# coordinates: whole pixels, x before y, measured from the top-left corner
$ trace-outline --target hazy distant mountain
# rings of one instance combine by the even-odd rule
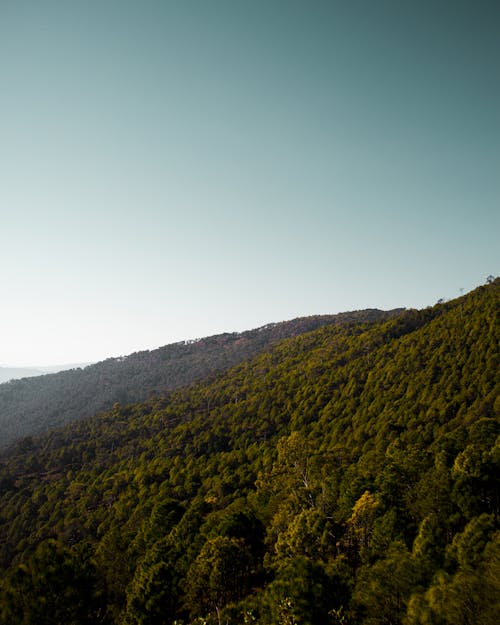
[[[30,368],[12,367],[0,367],[0,383],[8,381],[12,379],[17,379],[42,375],[44,372],[39,369]]]
[[[294,336],[331,324],[355,322],[370,322],[388,318],[400,313],[401,309],[386,312],[373,309],[332,315],[312,316],[285,322],[270,324],[257,329],[241,333],[228,333],[192,341],[183,341],[150,351],[141,351],[125,357],[113,358],[86,367],[47,375],[15,380],[0,385],[0,447],[18,438],[51,429],[109,408],[117,401],[123,404],[142,401],[155,394],[161,394],[201,379],[212,373],[225,370],[269,348],[280,340]]]
[[[0,366],[0,384],[11,380],[24,378],[38,376],[50,373],[55,373],[72,369],[84,367],[91,363],[73,363],[69,364],[37,367],[4,367]]]

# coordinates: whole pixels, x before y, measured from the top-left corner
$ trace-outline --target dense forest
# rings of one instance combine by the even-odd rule
[[[105,624],[110,625],[241,625],[496,625],[500,611],[500,508],[499,279],[461,298],[380,321],[328,325],[282,341],[258,355],[208,379],[140,403],[117,403],[108,411],[36,437],[23,438],[0,457],[0,624],[7,625]]]
[[[115,402],[127,403],[144,401],[153,395],[160,394],[205,378],[210,374],[227,369],[268,349],[279,341],[329,324],[386,319],[398,314],[402,310],[384,311],[370,309],[331,315],[321,315],[295,319],[291,321],[269,324],[260,328],[240,333],[228,333],[191,341],[184,341],[164,346],[155,350],[138,352],[125,357],[111,358],[93,365],[41,376],[13,380],[5,384],[0,384],[0,448],[22,437],[43,432],[111,408]]]

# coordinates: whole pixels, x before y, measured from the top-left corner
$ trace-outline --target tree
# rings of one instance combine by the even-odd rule
[[[7,625],[52,625],[57,622],[67,625],[92,625],[98,622],[102,623],[104,617],[101,611],[94,566],[90,559],[90,551],[82,546],[76,551],[71,551],[61,545],[54,540],[50,539],[40,544],[26,564],[19,565],[4,585],[1,600],[1,623]]]
[[[462,563],[453,575],[439,570],[427,591],[415,593],[410,599],[404,625],[497,625],[500,611],[500,532],[496,532],[481,553],[480,544],[484,537],[484,531],[489,522],[484,514],[482,520],[469,525],[456,543],[456,555]],[[472,550],[467,553],[467,546],[462,541],[472,539]]]
[[[358,574],[354,597],[355,602],[361,607],[368,617],[367,622],[374,625],[378,624],[382,625],[399,623],[406,612],[406,605],[417,578],[417,571],[414,559],[402,543],[395,542],[390,547],[385,558],[377,561],[371,566],[362,567]]]
[[[300,556],[304,556],[314,559],[325,559],[335,554],[335,537],[333,523],[321,512],[315,508],[308,508],[294,516],[287,529],[279,534],[276,543],[275,548],[278,558],[284,560]]]
[[[377,496],[373,495],[366,490],[356,502],[352,509],[352,513],[347,522],[349,539],[351,543],[355,545],[360,549],[369,547],[374,527],[375,520],[377,512],[381,504]]]
[[[263,617],[263,623],[285,625],[310,625],[329,622],[328,610],[339,609],[345,590],[339,575],[328,576],[324,568],[310,559],[299,556],[288,561],[286,565],[280,569],[274,581],[267,587],[266,596],[266,605]]]
[[[127,592],[126,623],[130,625],[161,625],[174,619],[177,598],[176,594],[175,571],[167,562],[161,561],[154,562],[148,557],[146,561],[139,566]]]
[[[186,605],[190,610],[193,617],[203,615],[215,611],[220,625],[221,625],[221,610],[228,603],[243,597],[246,591],[250,573],[249,566],[251,555],[243,540],[224,536],[219,536],[215,538],[207,540],[196,559],[189,570],[186,581]]]

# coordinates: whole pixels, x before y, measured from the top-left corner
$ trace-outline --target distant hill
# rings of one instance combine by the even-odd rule
[[[0,625],[74,624],[131,625],[245,625],[497,625],[500,606],[500,421],[499,338],[500,284],[500,279],[456,300],[375,323],[331,324],[282,341],[256,356],[203,381],[146,402],[122,406],[36,437],[22,439],[0,458]]]
[[[93,365],[49,375],[32,374],[38,377],[15,380],[0,385],[0,448],[21,437],[42,432],[110,408],[115,402],[126,403],[142,401],[155,394],[162,394],[170,390],[190,384],[212,373],[226,369],[269,348],[280,340],[301,334],[329,324],[356,322],[369,322],[389,318],[400,313],[401,309],[386,312],[374,309],[332,315],[312,316],[279,323],[273,323],[257,329],[240,333],[228,333],[196,340],[175,343],[150,351],[141,351],[125,357],[111,358]]]
[[[56,373],[62,371],[88,366],[90,363],[76,363],[71,364],[55,365],[50,366],[32,367],[4,367],[0,366],[0,384],[12,380],[38,376],[50,373]]]
[[[19,379],[27,377],[31,377],[41,375],[44,373],[42,370],[33,368],[9,367],[0,367],[0,384],[8,381],[12,379]]]

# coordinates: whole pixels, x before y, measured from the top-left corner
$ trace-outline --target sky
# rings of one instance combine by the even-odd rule
[[[0,0],[0,365],[23,366],[95,361],[181,340],[246,329],[299,316],[370,308],[423,307],[460,295],[499,273],[500,191],[500,3],[496,0],[301,0],[140,0]]]

